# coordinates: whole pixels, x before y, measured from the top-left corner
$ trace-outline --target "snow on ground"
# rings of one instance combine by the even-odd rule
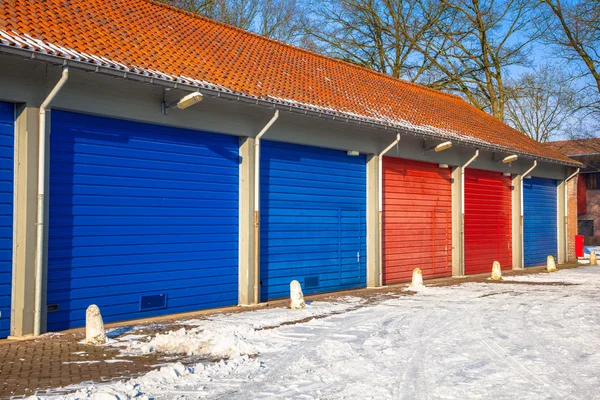
[[[582,267],[556,273],[506,278],[504,283],[466,283],[456,286],[427,288],[411,296],[401,296],[326,317],[269,329],[260,328],[295,319],[294,310],[274,309],[249,313],[222,315],[194,322],[183,337],[190,342],[207,340],[205,331],[223,332],[217,342],[203,341],[207,354],[223,352],[223,343],[230,342],[230,360],[187,367],[180,364],[170,364],[136,379],[101,385],[81,385],[78,392],[65,397],[99,399],[153,398],[160,399],[186,398],[259,399],[266,398],[323,399],[483,399],[587,399],[600,398],[600,267]],[[140,340],[126,341],[122,351],[137,351]]]

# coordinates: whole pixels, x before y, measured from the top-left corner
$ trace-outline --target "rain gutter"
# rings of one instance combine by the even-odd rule
[[[466,138],[461,135],[443,134],[433,133],[424,128],[416,126],[407,128],[390,122],[386,122],[366,117],[361,117],[341,111],[333,111],[314,106],[305,105],[291,101],[268,99],[235,92],[221,86],[210,84],[199,84],[187,83],[191,80],[159,73],[149,72],[145,70],[133,69],[117,63],[120,67],[107,66],[41,52],[29,49],[20,48],[0,43],[0,52],[21,56],[30,59],[36,59],[40,61],[57,65],[65,65],[77,69],[148,84],[194,92],[199,91],[208,96],[238,101],[269,108],[283,110],[322,119],[344,122],[358,126],[389,130],[422,138],[451,140],[462,146],[491,151],[507,152],[518,155],[523,158],[535,159],[556,164],[574,167],[581,167],[580,163],[563,161],[530,153],[517,151],[508,147],[491,145],[483,141]]]

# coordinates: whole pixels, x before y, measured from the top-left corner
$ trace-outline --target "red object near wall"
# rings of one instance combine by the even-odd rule
[[[441,168],[436,164],[388,157],[384,157],[383,165],[383,284],[411,281],[413,268],[420,268],[424,278],[450,276],[452,272],[451,256],[452,246],[451,203],[451,168]]]
[[[587,214],[587,191],[586,176],[580,173],[577,178],[577,210],[578,214]]]
[[[505,177],[502,173],[470,169],[466,169],[465,174],[465,204],[464,227],[465,274],[474,274],[491,272],[493,261],[499,261],[503,270],[512,268],[512,258],[511,193],[512,185],[510,177]]]
[[[584,257],[584,236],[582,235],[575,235],[575,249],[576,257],[580,258]]]

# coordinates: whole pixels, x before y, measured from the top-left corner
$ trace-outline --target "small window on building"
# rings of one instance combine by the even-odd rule
[[[579,220],[578,223],[578,234],[587,237],[594,236],[594,221],[592,220]]]
[[[598,180],[600,174],[596,173],[592,173],[590,174],[586,174],[586,179],[587,189],[599,189],[600,187]]]

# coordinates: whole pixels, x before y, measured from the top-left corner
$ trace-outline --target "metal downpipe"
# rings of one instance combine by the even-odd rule
[[[523,181],[530,172],[537,167],[537,160],[534,160],[534,164],[525,172],[522,175],[520,181],[520,224],[521,246],[521,264],[522,268],[525,268],[524,261],[524,193],[523,195],[524,186]]]
[[[49,94],[40,107],[39,112],[39,122],[38,133],[39,137],[38,150],[38,179],[37,202],[37,217],[36,238],[35,261],[35,297],[34,320],[34,336],[39,336],[41,332],[42,310],[42,297],[43,273],[45,257],[44,249],[45,241],[45,202],[46,168],[46,111],[55,97],[62,88],[68,79],[69,75],[68,67],[64,67],[61,78]]]
[[[379,154],[378,163],[378,227],[379,239],[378,243],[379,261],[379,286],[383,285],[383,261],[382,257],[383,253],[383,223],[382,219],[383,205],[383,161],[382,159],[384,155],[396,145],[400,142],[400,134],[397,134],[396,139]]]
[[[465,273],[465,265],[464,249],[465,245],[464,240],[464,229],[465,199],[465,170],[479,155],[479,149],[477,149],[474,155],[462,166],[461,171],[461,225],[460,230],[461,234],[461,238],[460,247],[461,245],[460,254],[460,262],[461,274],[464,275]]]
[[[260,142],[261,138],[277,120],[279,116],[279,110],[275,110],[273,117],[271,119],[263,128],[255,138],[254,151],[255,149],[255,160],[254,172],[255,176],[254,185],[254,289],[254,303],[258,304],[260,300],[259,297],[259,283],[260,257],[259,253],[260,237],[260,228],[259,224],[260,218]]]

